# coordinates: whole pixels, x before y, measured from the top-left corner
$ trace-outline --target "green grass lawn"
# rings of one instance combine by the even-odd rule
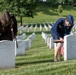
[[[53,62],[54,51],[53,49],[49,49],[46,45],[46,44],[42,38],[41,36],[41,32],[39,32],[39,29],[36,33],[36,36],[32,44],[32,48],[26,51],[24,56],[16,56],[15,68],[11,69],[4,70],[0,70],[0,75],[76,75],[76,60],[73,60],[63,61],[63,58],[62,61],[58,62]],[[28,34],[27,32],[27,36],[29,36],[31,33]]]

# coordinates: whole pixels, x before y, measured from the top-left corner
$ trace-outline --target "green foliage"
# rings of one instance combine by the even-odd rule
[[[5,9],[11,12],[20,17],[20,20],[22,26],[22,18],[27,16],[28,17],[32,17],[33,19],[33,12],[36,8],[37,7],[37,3],[36,0],[1,0],[2,4],[0,6],[1,10],[5,10]],[[2,8],[2,6],[3,6],[3,7]]]
[[[60,15],[63,11],[63,9],[62,5],[59,5],[58,8],[58,10],[57,10]]]
[[[5,10],[5,9],[9,11],[14,13],[19,16],[26,16],[27,11],[31,10],[33,12],[35,9],[37,5],[36,0],[1,0],[0,3],[1,5],[0,6],[1,10]],[[2,6],[3,6],[3,7],[2,8]]]
[[[74,0],[67,0],[70,2],[74,2]]]

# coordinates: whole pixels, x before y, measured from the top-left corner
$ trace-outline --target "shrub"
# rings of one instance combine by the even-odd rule
[[[62,5],[59,5],[58,7],[58,11],[59,15],[63,12],[63,8]]]

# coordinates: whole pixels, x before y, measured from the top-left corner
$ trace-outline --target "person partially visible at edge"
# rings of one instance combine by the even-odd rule
[[[71,30],[74,25],[74,17],[71,15],[69,15],[65,18],[59,18],[52,26],[51,30],[51,34],[53,38],[53,42],[57,43],[54,53],[54,61],[57,61],[61,59],[60,52],[61,45],[64,41],[64,36],[70,34]],[[58,56],[59,53],[59,58]]]
[[[8,11],[4,11],[1,16],[0,19],[0,40],[12,40],[11,32],[10,27],[10,22],[11,24],[10,19],[10,15]]]
[[[11,26],[12,24],[13,32],[13,33],[17,34],[17,33],[16,29],[17,31],[17,26],[14,24],[13,26],[12,23],[10,13],[8,11],[4,11],[1,16],[0,19],[0,40],[11,40],[12,41],[13,39],[12,35]]]

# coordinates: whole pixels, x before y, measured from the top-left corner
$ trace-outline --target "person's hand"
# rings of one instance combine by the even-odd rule
[[[64,42],[64,39],[60,37],[60,41],[63,42]]]

